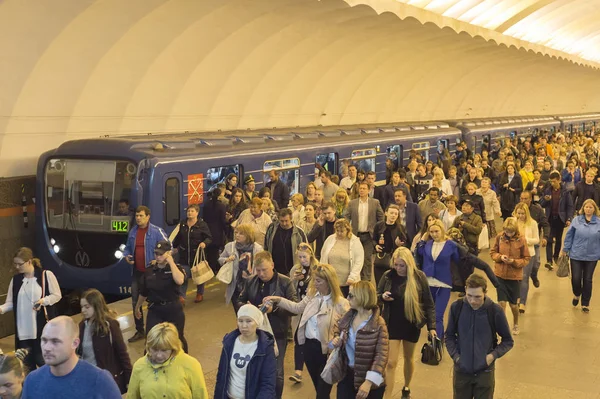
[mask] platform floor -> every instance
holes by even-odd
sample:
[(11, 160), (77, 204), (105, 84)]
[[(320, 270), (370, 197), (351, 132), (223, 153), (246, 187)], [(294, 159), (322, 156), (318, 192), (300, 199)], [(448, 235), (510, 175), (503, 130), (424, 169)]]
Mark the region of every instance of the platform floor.
[[(592, 300), (591, 312), (587, 315), (571, 305), (572, 296), (569, 278), (560, 279), (542, 267), (540, 274), (541, 287), (537, 289), (531, 286), (526, 315), (521, 315), (520, 322), (521, 334), (515, 338), (515, 346), (506, 356), (497, 362), (495, 398), (502, 399), (600, 399), (600, 307), (595, 306), (600, 299)], [(216, 281), (207, 285), (204, 302), (195, 305), (191, 291), (187, 298), (185, 334), (189, 342), (190, 354), (201, 361), (211, 398), (214, 389), (223, 336), (236, 327), (233, 309), (224, 305), (224, 286)], [(416, 358), (416, 369), (411, 388), (415, 399), (431, 398), (440, 399), (452, 398), (452, 365), (445, 352), (445, 357), (439, 366), (425, 366)], [(293, 371), (293, 344), (289, 344), (287, 352), (285, 366), (285, 383), (284, 398), (314, 397), (314, 392), (308, 373), (304, 372), (305, 382), (295, 385), (287, 379)], [(121, 314), (120, 320), (126, 339), (134, 333), (129, 299), (109, 305)], [(133, 362), (143, 354), (143, 342), (128, 345)], [(0, 340), (0, 347), (5, 351), (13, 350), (13, 336)], [(403, 383), (402, 369), (398, 368), (396, 375), (397, 381), (396, 387), (398, 399)], [(487, 261), (491, 261), (487, 250), (480, 256)], [(491, 287), (489, 294), (492, 299), (496, 299), (496, 291)], [(425, 333), (421, 333), (421, 341), (425, 341)], [(512, 327), (512, 318), (509, 314), (509, 322)], [(450, 300), (456, 299), (455, 293)]]

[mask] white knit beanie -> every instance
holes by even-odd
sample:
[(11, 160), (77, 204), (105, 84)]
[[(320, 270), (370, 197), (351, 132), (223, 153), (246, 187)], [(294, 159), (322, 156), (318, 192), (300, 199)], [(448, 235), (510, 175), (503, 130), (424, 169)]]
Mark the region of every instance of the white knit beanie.
[(263, 315), (261, 311), (255, 306), (250, 304), (244, 304), (238, 311), (237, 316), (238, 318), (244, 316), (249, 317), (254, 320), (259, 328), (263, 325)]

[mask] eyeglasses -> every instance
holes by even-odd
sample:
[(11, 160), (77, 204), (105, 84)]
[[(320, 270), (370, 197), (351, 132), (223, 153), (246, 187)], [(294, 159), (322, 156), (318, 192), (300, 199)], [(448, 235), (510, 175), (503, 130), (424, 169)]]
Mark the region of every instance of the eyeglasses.
[(19, 262), (13, 262), (13, 265), (17, 267), (21, 267), (22, 266), (26, 263), (28, 262), (17, 263)]
[(323, 267), (320, 265), (317, 265), (313, 266), (312, 270), (316, 272), (321, 272), (323, 271)]
[(356, 297), (355, 296), (353, 293), (349, 293), (347, 296), (348, 299), (352, 299)]

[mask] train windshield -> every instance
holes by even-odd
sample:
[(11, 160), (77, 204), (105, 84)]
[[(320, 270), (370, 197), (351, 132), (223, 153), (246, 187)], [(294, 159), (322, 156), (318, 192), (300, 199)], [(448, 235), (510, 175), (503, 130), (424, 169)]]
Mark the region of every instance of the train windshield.
[(134, 214), (128, 205), (133, 181), (135, 180), (136, 166), (128, 161), (100, 160), (50, 159), (46, 166), (45, 182), (46, 190), (46, 215), (49, 228), (68, 230), (113, 233), (127, 233), (132, 226)]

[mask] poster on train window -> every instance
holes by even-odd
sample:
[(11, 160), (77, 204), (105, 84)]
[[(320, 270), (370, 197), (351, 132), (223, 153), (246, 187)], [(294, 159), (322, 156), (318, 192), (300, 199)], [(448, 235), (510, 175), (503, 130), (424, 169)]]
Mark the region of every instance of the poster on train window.
[(188, 206), (194, 204), (203, 204), (203, 178), (204, 180), (203, 174), (193, 174), (187, 176), (187, 181), (188, 187), (187, 194), (188, 202)]

